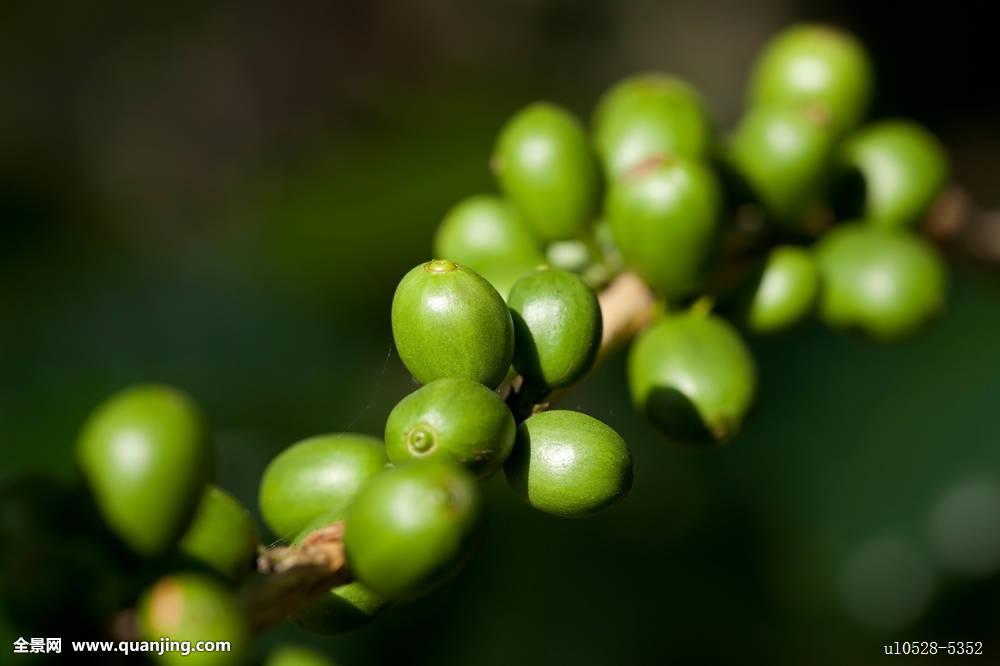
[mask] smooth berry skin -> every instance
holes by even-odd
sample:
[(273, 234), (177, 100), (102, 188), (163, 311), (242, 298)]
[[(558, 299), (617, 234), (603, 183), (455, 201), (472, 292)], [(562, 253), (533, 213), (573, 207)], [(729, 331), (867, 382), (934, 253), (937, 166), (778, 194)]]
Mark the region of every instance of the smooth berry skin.
[(246, 576), (251, 570), (259, 540), (257, 529), (248, 510), (229, 494), (214, 485), (207, 485), (190, 525), (179, 543), (179, 548), (182, 553), (213, 570), (232, 581), (238, 581)]
[(596, 212), (599, 189), (599, 170), (586, 133), (580, 121), (563, 108), (547, 103), (535, 103), (516, 113), (501, 129), (491, 162), (501, 190), (522, 212), (538, 238), (546, 242), (574, 238), (582, 233)]
[(331, 589), (323, 598), (295, 616), (295, 622), (308, 631), (325, 636), (339, 636), (354, 632), (370, 624), (388, 605), (387, 599), (359, 582), (354, 582)]
[(755, 108), (748, 112), (731, 138), (727, 153), (727, 162), (743, 180), (763, 207), (775, 220), (788, 226), (795, 226), (816, 208), (830, 176), (834, 157), (835, 138), (824, 114), (815, 107), (772, 107)]
[(633, 404), (660, 430), (676, 441), (695, 443), (728, 441), (738, 432), (752, 404), (756, 388), (756, 367), (748, 349), (734, 328), (718, 316), (696, 312), (665, 316), (642, 333), (631, 349), (628, 360), (629, 383)]
[[(327, 636), (338, 636), (353, 632), (371, 623), (389, 604), (388, 599), (357, 581), (334, 587), (318, 601), (295, 615), (294, 619), (296, 623), (311, 632)], [(346, 510), (325, 515), (311, 522), (295, 539), (293, 543), (300, 544), (315, 530), (320, 529), (343, 519)]]
[(494, 388), (504, 379), (511, 363), (514, 343), (513, 324), (505, 302), (489, 282), (470, 269), (447, 260), (435, 260), (418, 266), (407, 273), (397, 287), (392, 304), (392, 329), (397, 350), (403, 363), (416, 380), (423, 384), (445, 377), (464, 378)]
[(259, 501), (262, 516), (274, 534), (283, 539), (291, 539), (317, 517), (345, 509), (369, 481), (385, 469), (388, 460), (384, 445), (377, 438), (356, 434), (329, 434), (310, 438), (293, 445), (274, 458), (265, 470), (261, 481)]
[(530, 417), (519, 426), (514, 451), (504, 467), (507, 480), (516, 493), (529, 505), (548, 514), (561, 517), (585, 517), (601, 511), (623, 498), (631, 488), (633, 475), (631, 454), (624, 440), (612, 428), (592, 417), (575, 411), (558, 410), (538, 413)]
[(874, 85), (873, 69), (869, 55), (863, 45), (850, 34), (830, 26), (813, 24), (804, 24), (788, 28), (770, 41), (758, 58), (751, 76), (750, 106), (780, 106), (821, 105), (829, 115), (835, 133), (841, 134), (854, 128), (861, 122), (869, 105)]
[(77, 444), (77, 460), (105, 522), (133, 551), (142, 556), (156, 556), (174, 546), (187, 527), (211, 472), (212, 455), (201, 413), (189, 397), (173, 388), (157, 385), (143, 385), (127, 389), (113, 396), (95, 410), (86, 423)]
[(157, 658), (161, 663), (170, 665), (223, 666), (242, 663), (248, 635), (245, 617), (232, 592), (219, 582), (203, 574), (191, 573), (178, 573), (161, 578), (142, 597), (138, 612), (139, 633), (143, 640), (156, 641), (165, 638), (176, 641), (190, 641), (192, 646), (199, 641), (230, 641), (232, 651), (198, 652), (192, 651), (187, 655), (177, 652), (166, 652)]
[(594, 139), (597, 152), (610, 179), (621, 177), (631, 169), (652, 158), (680, 157), (698, 160), (708, 158), (712, 145), (712, 128), (705, 101), (693, 87), (678, 78), (658, 73), (646, 73), (627, 78), (615, 85), (602, 96), (595, 109), (593, 117)]
[(582, 377), (592, 366), (600, 345), (602, 330), (602, 316), (596, 293), (581, 277), (563, 270), (542, 268), (523, 277), (515, 283), (508, 300), (514, 323), (515, 339), (514, 367), (528, 382), (551, 390), (571, 385)]
[(868, 224), (888, 228), (900, 228), (913, 225), (921, 219), (946, 183), (949, 171), (948, 157), (940, 142), (925, 128), (915, 123), (903, 120), (887, 120), (865, 127), (849, 139), (844, 148), (844, 165), (859, 172), (864, 184), (863, 218)]
[(412, 598), (428, 592), (455, 573), (468, 553), (476, 532), (481, 511), (479, 494), (473, 477), (459, 465), (442, 457), (416, 460), (391, 469), (373, 480), (361, 493), (349, 509), (346, 518), (345, 546), (349, 565), (356, 578), (370, 589), (392, 599)]
[(820, 285), (818, 266), (811, 252), (807, 249), (795, 246), (779, 246), (769, 253), (759, 280), (756, 285), (747, 312), (747, 326), (754, 332), (764, 334), (775, 333), (789, 329), (805, 320), (814, 310), (818, 300)]
[(626, 266), (640, 276), (655, 291), (669, 299), (688, 295), (698, 287), (717, 245), (721, 207), (721, 191), (713, 173), (698, 161), (668, 160), (630, 173), (628, 177), (612, 182), (608, 191), (605, 209), (614, 240)]
[(522, 215), (512, 203), (498, 196), (476, 195), (462, 201), (449, 210), (436, 233), (434, 241), (434, 255), (468, 267), (489, 281), (505, 299), (517, 278), (546, 261), (540, 244)]
[(397, 465), (413, 459), (445, 456), (462, 465), (478, 478), (487, 478), (497, 471), (508, 456), (513, 445), (516, 427), (512, 414), (498, 394), (482, 385), (465, 379), (445, 378), (431, 382), (405, 397), (393, 408), (387, 420), (385, 434), (386, 448), (391, 461)]
[(284, 645), (274, 650), (268, 657), (265, 666), (336, 666), (336, 663), (318, 651), (297, 645)]
[(816, 253), (823, 285), (820, 304), (820, 316), (830, 327), (859, 329), (877, 340), (893, 341), (910, 335), (943, 307), (946, 295), (946, 268), (934, 247), (920, 237), (906, 231), (885, 229), (865, 224), (844, 224), (825, 234), (817, 246)]

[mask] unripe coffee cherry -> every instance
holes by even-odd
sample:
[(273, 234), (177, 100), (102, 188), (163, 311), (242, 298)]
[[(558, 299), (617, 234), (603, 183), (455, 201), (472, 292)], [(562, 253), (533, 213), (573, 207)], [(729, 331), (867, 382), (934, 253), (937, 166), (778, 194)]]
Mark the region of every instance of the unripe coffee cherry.
[(940, 309), (944, 303), (946, 287), (946, 271), (940, 256), (930, 244), (916, 235), (900, 230), (883, 229), (860, 224), (848, 224), (835, 228), (823, 236), (815, 250), (823, 284), (820, 305), (820, 313), (824, 321), (836, 328), (857, 328), (878, 339), (893, 340), (911, 333)]
[(787, 329), (803, 321), (813, 310), (817, 302), (819, 291), (819, 274), (815, 259), (810, 251), (796, 246), (779, 246), (771, 251), (764, 265), (762, 274), (754, 289), (747, 313), (747, 324), (751, 330), (760, 333), (771, 333)]
[(707, 159), (711, 148), (712, 130), (704, 100), (696, 90), (684, 81), (666, 74), (648, 73), (626, 78), (607, 91), (598, 102), (593, 118), (595, 144), (609, 177), (615, 178), (651, 158), (678, 157), (693, 159)]
[(296, 645), (285, 645), (274, 650), (268, 657), (265, 666), (336, 666), (335, 662), (316, 650)]
[[(329, 636), (343, 635), (359, 629), (368, 624), (389, 605), (387, 599), (359, 582), (352, 582), (331, 589), (322, 599), (295, 615), (295, 623), (312, 632)], [(342, 519), (345, 511), (323, 516), (311, 522), (295, 539), (294, 544), (300, 544), (315, 530), (320, 529)]]
[(748, 349), (733, 327), (718, 316), (694, 311), (664, 317), (645, 331), (632, 347), (628, 360), (629, 381), (633, 403), (659, 429), (671, 437), (685, 442), (726, 441), (737, 433), (752, 403), (756, 385), (756, 368)]
[(77, 445), (77, 459), (103, 517), (112, 530), (136, 553), (146, 556), (159, 555), (174, 545), (188, 525), (210, 473), (211, 452), (200, 412), (188, 396), (167, 386), (143, 385), (120, 392), (97, 408), (85, 425)]
[(327, 636), (339, 636), (358, 630), (372, 622), (387, 605), (387, 599), (359, 582), (355, 582), (333, 588), (321, 600), (295, 615), (295, 622), (308, 631)]
[(815, 207), (829, 178), (834, 146), (834, 137), (823, 111), (817, 107), (758, 107), (748, 112), (731, 138), (727, 154), (727, 162), (745, 182), (755, 197), (769, 214), (780, 222), (790, 225), (798, 224)]
[(250, 572), (258, 543), (258, 533), (250, 513), (233, 497), (215, 485), (207, 485), (192, 521), (178, 545), (182, 553), (207, 566), (233, 581), (239, 580)]
[(357, 434), (329, 434), (310, 438), (295, 444), (276, 456), (267, 467), (262, 477), (259, 495), (260, 509), (265, 522), (278, 537), (287, 539), (292, 538), (317, 517), (345, 510), (366, 483), (386, 467), (388, 460), (383, 443), (376, 438)]
[(495, 388), (505, 377), (512, 359), (514, 339), (512, 321), (504, 300), (486, 280), (471, 270), (447, 260), (434, 260), (418, 266), (407, 273), (397, 287), (392, 304), (392, 328), (396, 347), (405, 366), (418, 381), (425, 384), (439, 378), (452, 377), (464, 378)]
[(443, 378), (427, 384), (404, 398), (394, 407), (387, 420), (385, 434), (386, 448), (391, 461), (398, 464), (414, 458), (449, 457), (462, 465), (479, 478), (485, 478), (497, 471), (509, 454), (514, 440), (516, 427), (512, 414), (502, 399), (493, 391), (478, 383), (458, 378)]
[(626, 266), (643, 278), (653, 289), (669, 298), (687, 295), (698, 285), (716, 246), (721, 206), (721, 193), (713, 173), (699, 162), (671, 159), (654, 163), (644, 164), (611, 184), (607, 195), (606, 210), (614, 239)]
[(524, 218), (513, 204), (497, 196), (480, 195), (467, 198), (448, 211), (435, 236), (434, 245), (435, 256), (469, 267), (488, 280), (505, 299), (516, 278), (545, 261), (540, 245)]
[(514, 366), (526, 380), (542, 387), (554, 389), (570, 385), (579, 379), (590, 369), (600, 345), (602, 330), (601, 310), (594, 290), (579, 277), (566, 271), (542, 268), (523, 277), (515, 283), (508, 302), (514, 322), (515, 338)]
[(157, 658), (161, 663), (168, 664), (202, 666), (217, 666), (243, 663), (243, 655), (248, 635), (245, 617), (232, 593), (218, 582), (203, 574), (181, 573), (161, 578), (141, 599), (138, 611), (139, 633), (143, 640), (154, 641), (166, 638), (172, 641), (189, 641), (193, 647), (199, 641), (228, 641), (231, 647), (229, 651), (192, 651), (186, 655), (178, 651), (168, 651)]
[(582, 232), (595, 214), (599, 187), (599, 175), (595, 157), (591, 151), (588, 137), (581, 123), (566, 110), (548, 103), (535, 103), (516, 113), (504, 126), (500, 132), (491, 162), (502, 191), (520, 209), (538, 237), (545, 241), (573, 238)]
[(474, 478), (458, 464), (443, 458), (415, 460), (387, 471), (366, 486), (347, 512), (345, 542), (349, 566), (359, 581), (376, 592), (392, 598), (414, 597), (428, 591), (454, 573), (468, 553), (479, 520), (480, 500)]
[(553, 515), (564, 517), (582, 517), (598, 512), (624, 497), (631, 487), (633, 475), (631, 454), (624, 440), (611, 428), (593, 417), (575, 411), (558, 410), (538, 413), (524, 421), (519, 427), (514, 450), (504, 467), (507, 480), (520, 497), (532, 507)]
[(935, 137), (920, 125), (905, 120), (891, 120), (877, 123), (863, 129), (849, 139), (844, 148), (844, 161), (847, 167), (855, 169), (861, 176), (864, 186), (863, 217), (867, 223), (890, 228), (897, 228), (915, 223), (921, 218), (945, 184), (948, 173), (948, 159), (944, 149)]
[(750, 101), (752, 106), (796, 106), (804, 103), (822, 105), (830, 116), (832, 128), (839, 133), (853, 128), (861, 121), (870, 101), (873, 87), (873, 70), (867, 51), (852, 35), (830, 26), (806, 24), (790, 27), (771, 40), (759, 57), (753, 71), (750, 88)]

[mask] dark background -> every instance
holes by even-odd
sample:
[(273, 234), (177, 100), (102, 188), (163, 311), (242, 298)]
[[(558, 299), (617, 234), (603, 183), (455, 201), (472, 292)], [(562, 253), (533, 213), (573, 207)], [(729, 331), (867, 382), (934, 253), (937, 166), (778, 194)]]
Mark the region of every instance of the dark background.
[[(879, 80), (874, 116), (907, 115), (941, 135), (953, 156), (955, 175), (983, 205), (1000, 205), (1000, 89), (993, 24), (984, 4), (704, 0), (684, 2), (573, 2), (569, 0), (249, 3), (180, 2), (4, 2), (0, 16), (0, 479), (39, 469), (70, 478), (74, 437), (87, 412), (109, 393), (134, 382), (162, 380), (192, 392), (210, 416), (219, 450), (221, 485), (255, 508), (257, 479), (269, 458), (298, 439), (319, 432), (348, 430), (379, 434), (390, 407), (413, 386), (391, 348), (388, 315), (392, 289), (406, 269), (429, 257), (432, 230), (448, 207), (467, 194), (493, 190), (486, 163), (496, 129), (512, 111), (538, 98), (562, 102), (586, 118), (598, 93), (623, 74), (659, 67), (689, 79), (705, 92), (723, 129), (738, 119), (751, 58), (771, 33), (796, 20), (824, 18), (852, 29), (871, 47)], [(990, 662), (1000, 651), (1000, 275), (958, 259), (954, 265), (948, 313), (913, 340), (889, 347), (811, 327), (792, 336), (752, 342), (762, 373), (760, 403), (746, 433), (726, 449), (698, 451), (674, 447), (634, 416), (627, 401), (621, 357), (600, 368), (564, 405), (587, 410), (619, 430), (633, 446), (637, 481), (628, 501), (591, 521), (559, 521), (523, 507), (498, 477), (488, 482), (488, 536), (460, 578), (429, 599), (390, 610), (377, 624), (345, 639), (321, 640), (288, 626), (266, 641), (320, 645), (345, 664), (658, 664), (697, 655), (718, 663), (873, 664), (888, 640), (982, 640)], [(14, 639), (0, 609), (0, 651)]]

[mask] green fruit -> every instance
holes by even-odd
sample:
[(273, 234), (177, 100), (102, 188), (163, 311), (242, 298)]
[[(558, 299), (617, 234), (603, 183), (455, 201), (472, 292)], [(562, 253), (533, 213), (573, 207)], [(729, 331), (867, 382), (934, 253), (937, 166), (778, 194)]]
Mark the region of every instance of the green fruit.
[(552, 104), (535, 103), (516, 113), (503, 127), (498, 138), (492, 162), (501, 190), (520, 209), (538, 237), (546, 241), (572, 238), (580, 234), (591, 220), (596, 208), (599, 185), (598, 169), (582, 124), (569, 112)]
[(135, 552), (144, 556), (160, 554), (175, 544), (187, 526), (201, 495), (211, 469), (211, 452), (200, 413), (188, 396), (172, 388), (154, 385), (142, 385), (120, 392), (97, 408), (85, 425), (77, 445), (77, 459), (106, 523)]
[(533, 507), (550, 514), (563, 517), (578, 517), (590, 515), (607, 507), (625, 496), (631, 487), (633, 475), (631, 455), (625, 441), (610, 427), (588, 415), (572, 411), (559, 410), (538, 413), (519, 425), (514, 451), (504, 467), (508, 482), (523, 500)]
[(737, 433), (752, 403), (755, 391), (756, 373), (754, 362), (746, 346), (732, 326), (718, 316), (697, 312), (688, 312), (662, 318), (643, 333), (632, 347), (628, 360), (629, 382), (633, 403), (659, 429), (675, 439), (694, 442), (727, 440)]
[[(168, 651), (157, 658), (161, 663), (196, 666), (242, 664), (242, 655), (248, 636), (246, 620), (235, 598), (230, 591), (214, 580), (201, 574), (179, 573), (162, 578), (145, 594), (140, 602), (138, 617), (139, 632), (142, 640), (157, 641), (165, 638), (171, 641), (189, 641), (193, 649), (186, 655), (178, 651)], [(229, 651), (219, 647), (216, 651), (194, 651), (193, 647), (198, 641), (229, 642)]]
[(567, 386), (581, 378), (591, 368), (600, 345), (602, 330), (601, 310), (594, 290), (579, 277), (569, 272), (544, 268), (523, 277), (513, 286), (508, 303), (514, 320), (515, 340), (514, 367), (530, 382), (551, 389)]
[(402, 399), (390, 413), (386, 425), (385, 438), (388, 455), (391, 461), (398, 464), (414, 458), (449, 457), (463, 465), (479, 478), (485, 478), (493, 474), (508, 456), (513, 444), (516, 428), (513, 417), (503, 400), (493, 391), (480, 384), (465, 379), (445, 378), (429, 383)]
[(655, 73), (649, 73), (629, 77), (614, 86), (601, 97), (595, 110), (593, 119), (595, 146), (609, 176), (616, 177), (652, 158), (679, 157), (694, 159), (708, 158), (712, 141), (712, 128), (703, 98), (692, 86), (672, 76)]
[(760, 56), (754, 68), (750, 89), (750, 102), (752, 106), (795, 106), (803, 103), (822, 105), (831, 119), (831, 123), (837, 132), (849, 130), (860, 122), (868, 106), (872, 94), (874, 77), (869, 56), (864, 47), (850, 34), (829, 26), (808, 24), (794, 26), (787, 29), (771, 40)]
[(851, 138), (844, 147), (846, 165), (858, 171), (864, 183), (864, 199), (863, 214), (866, 222), (883, 227), (900, 227), (918, 222), (945, 184), (948, 176), (948, 159), (944, 149), (935, 137), (923, 127), (909, 121), (893, 120), (878, 123), (863, 129)]
[(373, 437), (355, 434), (329, 434), (315, 437), (302, 441), (290, 447), (273, 459), (264, 472), (259, 493), (260, 508), (264, 520), (275, 534), (282, 538), (291, 538), (317, 517), (345, 509), (369, 480), (381, 472), (389, 461), (382, 442)]
[(819, 292), (819, 271), (813, 256), (808, 250), (794, 246), (780, 246), (771, 251), (764, 266), (763, 272), (753, 294), (747, 314), (747, 323), (751, 330), (761, 333), (770, 333), (787, 329), (802, 321), (811, 313), (817, 301)]
[(512, 360), (514, 339), (512, 321), (506, 305), (495, 289), (483, 278), (471, 270), (447, 260), (435, 260), (418, 266), (407, 273), (397, 287), (392, 304), (392, 327), (395, 343), (401, 359), (408, 370), (418, 381), (425, 384), (437, 379), (447, 377), (465, 378), (494, 388), (504, 379)]
[(717, 181), (711, 171), (698, 162), (669, 159), (659, 164), (650, 166), (612, 183), (607, 194), (606, 211), (614, 239), (626, 266), (643, 278), (653, 289), (669, 298), (687, 295), (698, 286), (716, 246), (721, 208), (721, 195)]
[(798, 223), (816, 207), (828, 180), (835, 138), (822, 112), (810, 107), (761, 107), (749, 111), (731, 138), (727, 158), (729, 164), (745, 182), (753, 194), (773, 217), (784, 223)]
[(533, 269), (545, 264), (552, 267), (578, 274), (583, 274), (599, 260), (595, 255), (595, 251), (588, 242), (581, 240), (567, 240), (550, 243), (546, 248), (546, 261), (541, 264), (536, 264)]
[(355, 631), (369, 624), (388, 605), (385, 597), (376, 593), (361, 583), (355, 582), (333, 588), (320, 600), (295, 616), (295, 622), (308, 631), (327, 636), (338, 636)]
[(450, 210), (439, 227), (434, 242), (434, 255), (468, 267), (485, 277), (504, 298), (518, 277), (545, 261), (539, 244), (525, 220), (513, 204), (497, 196), (479, 195), (465, 199)]
[(267, 660), (265, 666), (335, 666), (335, 662), (319, 652), (308, 648), (294, 645), (286, 645), (273, 650)]
[(910, 233), (858, 224), (848, 224), (836, 228), (825, 235), (817, 246), (816, 254), (823, 283), (820, 305), (820, 315), (830, 325), (837, 328), (855, 327), (878, 339), (893, 340), (913, 332), (943, 306), (946, 289), (946, 272), (943, 262), (933, 247), (921, 238)]
[[(389, 604), (387, 599), (359, 582), (354, 582), (332, 588), (321, 600), (295, 615), (295, 621), (304, 628), (315, 633), (330, 636), (342, 635), (357, 630), (370, 623)], [(294, 543), (299, 544), (314, 531), (341, 520), (345, 511), (325, 515), (311, 522), (296, 538)]]
[(359, 581), (373, 590), (391, 598), (413, 597), (428, 591), (454, 573), (468, 553), (479, 520), (480, 502), (474, 478), (460, 466), (444, 458), (416, 460), (392, 469), (377, 477), (363, 490), (347, 513), (345, 543), (349, 566)]
[(238, 580), (250, 572), (258, 543), (258, 533), (250, 513), (234, 498), (216, 486), (210, 485), (206, 487), (191, 524), (179, 544), (180, 551), (232, 580)]

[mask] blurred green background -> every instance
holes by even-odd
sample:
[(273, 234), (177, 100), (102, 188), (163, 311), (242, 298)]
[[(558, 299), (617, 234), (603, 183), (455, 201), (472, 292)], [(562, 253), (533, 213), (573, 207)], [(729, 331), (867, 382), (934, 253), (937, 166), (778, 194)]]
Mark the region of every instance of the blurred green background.
[[(71, 478), (73, 441), (85, 414), (107, 395), (133, 382), (160, 381), (183, 387), (200, 401), (214, 426), (221, 485), (254, 508), (259, 473), (276, 452), (311, 433), (347, 430), (379, 434), (391, 406), (414, 387), (392, 350), (388, 306), (398, 277), (428, 256), (434, 227), (447, 208), (465, 195), (494, 189), (486, 165), (494, 134), (507, 115), (536, 98), (556, 100), (586, 116), (598, 93), (623, 74), (658, 67), (688, 78), (705, 92), (723, 128), (738, 118), (751, 57), (771, 33), (796, 19), (828, 19), (855, 30), (872, 50), (879, 76), (875, 115), (908, 115), (935, 129), (952, 151), (957, 176), (984, 205), (1000, 204), (1000, 91), (990, 22), (972, 6), (908, 5), (905, 12), (873, 3), (798, 3), (790, 0), (581, 3), (567, 0), (259, 3), (179, 1), (142, 3), (5, 2), (0, 8), (0, 418), (5, 480), (36, 470)], [(884, 642), (895, 640), (982, 640), (992, 658), (1000, 651), (1000, 275), (955, 260), (948, 313), (914, 340), (889, 347), (811, 327), (792, 336), (752, 342), (763, 375), (759, 405), (746, 433), (726, 449), (699, 451), (674, 447), (637, 418), (627, 402), (622, 358), (613, 358), (565, 401), (618, 428), (633, 447), (637, 478), (629, 499), (606, 514), (583, 522), (553, 519), (522, 506), (499, 477), (488, 482), (488, 537), (458, 580), (426, 600), (393, 609), (372, 626), (344, 639), (318, 639), (290, 626), (268, 635), (264, 646), (291, 641), (313, 644), (350, 664), (609, 664), (699, 660), (717, 663), (860, 664), (879, 662)]]

